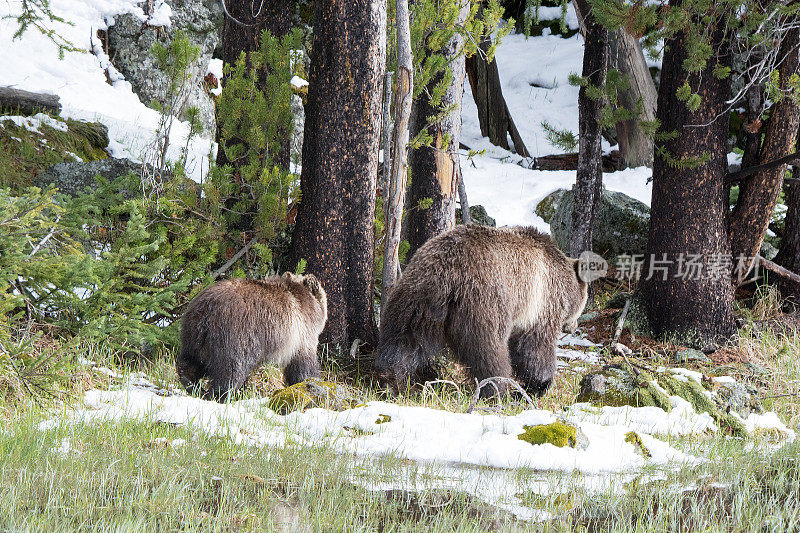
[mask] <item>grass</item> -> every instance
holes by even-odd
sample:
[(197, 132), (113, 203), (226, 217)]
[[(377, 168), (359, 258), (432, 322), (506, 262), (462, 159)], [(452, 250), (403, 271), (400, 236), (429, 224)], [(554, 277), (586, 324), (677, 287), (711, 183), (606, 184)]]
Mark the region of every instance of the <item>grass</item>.
[(0, 115), (0, 187), (11, 187), (18, 190), (32, 184), (35, 176), (55, 164), (66, 161), (102, 159), (106, 157), (103, 144), (109, 141), (97, 132), (93, 124), (79, 121), (55, 119), (63, 122), (68, 127), (66, 132), (55, 129), (48, 125), (40, 125), (38, 133), (17, 125)]
[[(65, 424), (42, 432), (37, 427), (42, 420), (62, 417), (70, 403), (88, 389), (112, 387), (116, 380), (76, 361), (81, 357), (122, 372), (142, 371), (159, 386), (177, 387), (171, 354), (162, 354), (150, 360), (124, 360), (89, 343), (68, 348), (54, 344), (40, 347), (43, 353), (64, 352), (70, 378), (59, 386), (67, 402), (36, 403), (17, 394), (0, 401), (0, 413), (6, 421), (0, 436), (0, 530), (45, 531), (252, 531), (676, 531), (800, 531), (800, 441), (775, 451), (767, 447), (768, 438), (736, 439), (719, 434), (667, 439), (674, 447), (709, 459), (701, 466), (672, 471), (645, 469), (636, 478), (619, 479), (604, 489), (587, 489), (588, 478), (569, 474), (551, 475), (519, 469), (511, 474), (521, 487), (511, 496), (530, 508), (553, 513), (554, 520), (525, 524), (463, 492), (436, 488), (442, 473), (398, 457), (386, 457), (366, 462), (322, 446), (273, 449), (240, 445), (190, 427), (178, 427), (151, 420)], [(718, 369), (757, 389), (766, 410), (775, 410), (791, 428), (800, 426), (800, 335), (795, 331), (745, 329), (730, 350), (731, 361), (753, 361), (766, 373), (757, 373), (750, 364), (732, 363)], [(391, 400), (365, 376), (351, 375), (345, 382), (363, 401), (382, 400), (463, 412), (471, 401), (473, 390), (460, 367), (449, 365), (440, 381)], [(535, 406), (557, 412), (574, 401), (582, 372), (560, 372), (551, 390)], [(268, 366), (253, 375), (243, 398), (263, 397), (283, 386), (279, 370)], [(416, 492), (368, 490), (361, 485), (416, 477)], [(344, 369), (327, 361), (322, 377), (342, 382)], [(525, 488), (533, 480), (543, 480), (550, 489), (539, 495)], [(514, 414), (524, 407), (505, 403), (502, 413)], [(489, 410), (497, 403), (480, 401), (479, 407)], [(767, 304), (757, 315), (771, 315)]]

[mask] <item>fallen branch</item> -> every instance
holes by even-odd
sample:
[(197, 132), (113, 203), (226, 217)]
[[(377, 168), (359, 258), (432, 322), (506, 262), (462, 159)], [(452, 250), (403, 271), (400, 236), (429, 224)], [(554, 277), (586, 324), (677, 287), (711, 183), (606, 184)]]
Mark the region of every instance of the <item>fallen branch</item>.
[(785, 278), (800, 284), (800, 275), (797, 274), (774, 262), (767, 259), (762, 256), (757, 256), (757, 259), (763, 267)]
[(616, 343), (621, 335), (624, 325), (625, 320), (629, 311), (630, 305), (630, 298), (628, 298), (625, 303), (618, 322), (614, 335), (612, 343)]
[(0, 87), (0, 109), (7, 110), (25, 115), (33, 115), (39, 112), (45, 112), (57, 115), (61, 112), (61, 106), (58, 95), (51, 94), (37, 93), (5, 87)]
[(770, 162), (750, 167), (728, 174), (725, 179), (726, 184), (733, 184), (740, 181), (746, 177), (759, 172), (772, 169), (784, 165), (800, 160), (800, 152), (796, 152), (791, 154)]
[(30, 258), (37, 253), (40, 248), (53, 236), (56, 229), (56, 226), (60, 220), (61, 216), (60, 213), (55, 221), (53, 226), (50, 231), (33, 249), (29, 255)]
[(487, 385), (491, 385), (494, 387), (497, 394), (498, 402), (502, 404), (500, 397), (498, 383), (504, 383), (509, 385), (520, 393), (530, 407), (534, 408), (536, 407), (532, 399), (516, 380), (506, 377), (495, 376), (487, 378), (479, 382), (476, 381), (476, 389), (471, 402), (465, 413), (469, 413), (473, 411), (480, 397), (480, 393), (483, 387)]
[(257, 242), (258, 238), (257, 236), (252, 239), (241, 249), (227, 262), (218, 269), (212, 273), (212, 278), (217, 278), (223, 274), (240, 258)]

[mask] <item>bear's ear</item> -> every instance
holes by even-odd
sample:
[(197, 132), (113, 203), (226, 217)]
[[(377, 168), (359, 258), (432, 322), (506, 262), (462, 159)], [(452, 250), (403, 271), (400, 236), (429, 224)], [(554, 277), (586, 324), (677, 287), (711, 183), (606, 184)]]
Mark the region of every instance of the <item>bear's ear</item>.
[(303, 285), (315, 296), (319, 297), (324, 294), (324, 290), (319, 280), (312, 274), (308, 274), (303, 277)]

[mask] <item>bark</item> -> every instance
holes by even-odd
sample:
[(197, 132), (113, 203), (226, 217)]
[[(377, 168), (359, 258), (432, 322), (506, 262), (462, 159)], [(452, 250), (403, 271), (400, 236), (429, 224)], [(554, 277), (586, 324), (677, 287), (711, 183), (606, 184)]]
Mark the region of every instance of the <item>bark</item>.
[(0, 87), (0, 110), (5, 110), (22, 115), (33, 115), (39, 112), (51, 113), (57, 115), (61, 112), (61, 106), (58, 95), (50, 94), (37, 93), (5, 87)]
[[(592, 235), (602, 189), (602, 129), (600, 125), (601, 113), (604, 102), (600, 100), (593, 100), (588, 97), (586, 87), (581, 87), (578, 98), (579, 112), (579, 145), (578, 164), (574, 204), (572, 216), (572, 233), (570, 245), (570, 255), (576, 259), (583, 251), (592, 250)], [(587, 15), (584, 19), (586, 30), (582, 75), (593, 87), (604, 87), (608, 63), (607, 30), (597, 23), (586, 9)], [(584, 0), (577, 0), (575, 5), (582, 4), (581, 8), (588, 8)]]
[[(439, 75), (429, 82), (428, 86), (415, 101), (412, 108), (411, 127), (411, 137), (415, 136), (426, 128), (433, 138), (432, 146), (422, 146), (409, 152), (409, 165), (412, 178), (406, 208), (406, 226), (405, 235), (410, 245), (409, 258), (429, 239), (454, 227), (458, 187), (461, 176), (459, 149), (461, 129), (461, 107), (465, 69), (465, 59), (462, 53), (463, 37), (456, 32), (447, 45), (437, 52), (451, 58), (452, 80), (442, 97), (442, 106), (452, 106), (451, 111), (437, 124), (428, 124), (428, 118), (438, 112), (430, 104), (428, 96), (441, 79)], [(464, 1), (459, 18), (459, 23), (464, 21), (469, 13), (469, 3)], [(433, 201), (428, 209), (419, 209), (419, 202), (428, 198)]]
[[(786, 214), (784, 230), (778, 255), (774, 258), (775, 262), (796, 273), (800, 273), (800, 182), (793, 181), (785, 188), (785, 199), (788, 209)], [(781, 279), (777, 283), (783, 297), (792, 299), (800, 305), (800, 285)], [(797, 175), (798, 167), (793, 167), (793, 175)]]
[(381, 309), (385, 307), (391, 289), (398, 279), (399, 259), (399, 248), (401, 240), (402, 219), (408, 170), (407, 165), (407, 153), (409, 138), (409, 121), (411, 112), (413, 92), (413, 60), (411, 46), (408, 0), (396, 0), (397, 52), (398, 78), (395, 99), (396, 118), (392, 138), (392, 151), (394, 155), (392, 159), (391, 173), (388, 179), (388, 190), (384, 197), (385, 215), (384, 259), (382, 280)]
[(628, 77), (630, 88), (618, 91), (618, 104), (627, 109), (636, 111), (640, 100), (642, 105), (641, 114), (636, 118), (619, 122), (615, 127), (620, 151), (624, 162), (628, 167), (653, 166), (653, 140), (642, 128), (641, 121), (654, 121), (656, 113), (657, 92), (644, 57), (641, 46), (637, 40), (623, 29), (609, 33), (609, 68), (614, 68)]
[[(651, 215), (647, 251), (640, 296), (654, 334), (660, 337), (672, 337), (688, 344), (702, 345), (728, 339), (735, 331), (733, 308), (733, 288), (730, 282), (732, 267), (726, 260), (730, 253), (725, 223), (725, 186), (728, 121), (725, 100), (729, 93), (729, 80), (719, 80), (712, 74), (713, 64), (730, 65), (730, 47), (723, 30), (725, 21), (718, 21), (711, 34), (712, 48), (718, 54), (705, 70), (688, 76), (690, 87), (702, 97), (699, 109), (693, 112), (676, 95), (676, 91), (688, 78), (682, 65), (686, 55), (686, 36), (682, 31), (666, 42), (657, 109), (663, 132), (678, 132), (677, 138), (658, 144), (666, 153), (655, 150)], [(672, 158), (704, 155), (710, 156), (706, 163), (683, 169), (670, 164)], [(701, 258), (702, 268), (698, 275), (687, 275), (685, 259)]]
[[(656, 114), (656, 107), (658, 95), (638, 40), (628, 33), (623, 27), (613, 32), (608, 32), (609, 62), (608, 68), (612, 68), (627, 76), (630, 83), (630, 88), (618, 91), (618, 105), (635, 112), (641, 99), (642, 107), (641, 114), (634, 119), (620, 122), (616, 125), (615, 131), (624, 166), (632, 167), (645, 166), (651, 167), (653, 163), (653, 140), (645, 132), (641, 125), (641, 121), (654, 121)], [(582, 35), (588, 42), (586, 18), (591, 9), (585, 0), (573, 0), (572, 4), (575, 9)]]
[(491, 143), (502, 148), (509, 150), (508, 135), (511, 135), (515, 151), (524, 157), (531, 157), (513, 121), (503, 96), (497, 63), (494, 59), (489, 63), (487, 56), (491, 43), (487, 36), (478, 46), (479, 50), (476, 54), (466, 59), (466, 70), (474, 100), (478, 109), (478, 115), (482, 136), (489, 138)]
[(302, 163), (301, 197), (292, 244), (292, 257), (307, 259), (307, 270), (319, 278), (328, 295), (328, 322), (320, 340), (350, 347), (355, 338), (374, 346), (377, 334), (373, 305), (374, 214), (380, 132), (382, 80), (385, 69), (386, 27), (386, 0), (351, 0), (347, 2), (315, 1), (314, 28)]
[[(731, 250), (734, 257), (753, 258), (758, 254), (783, 184), (783, 177), (786, 170), (786, 164), (781, 166), (759, 172), (741, 181), (738, 200), (731, 214), (729, 227), (731, 242)], [(760, 151), (760, 162), (772, 161), (792, 153), (800, 122), (800, 107), (788, 96), (772, 105), (763, 145)], [(783, 60), (779, 67), (781, 89), (788, 90), (790, 77), (797, 72), (799, 63), (800, 29), (794, 28), (787, 33), (781, 44), (780, 56)], [(739, 276), (735, 276), (734, 283), (739, 282)]]

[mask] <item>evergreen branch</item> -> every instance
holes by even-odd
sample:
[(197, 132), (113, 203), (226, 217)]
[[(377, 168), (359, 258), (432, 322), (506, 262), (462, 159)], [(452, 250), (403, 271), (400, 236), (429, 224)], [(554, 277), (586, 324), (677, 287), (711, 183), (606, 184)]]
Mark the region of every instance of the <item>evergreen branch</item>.
[(726, 184), (733, 184), (738, 182), (751, 175), (762, 171), (769, 170), (797, 161), (800, 161), (800, 151), (775, 160), (727, 174), (725, 180)]

